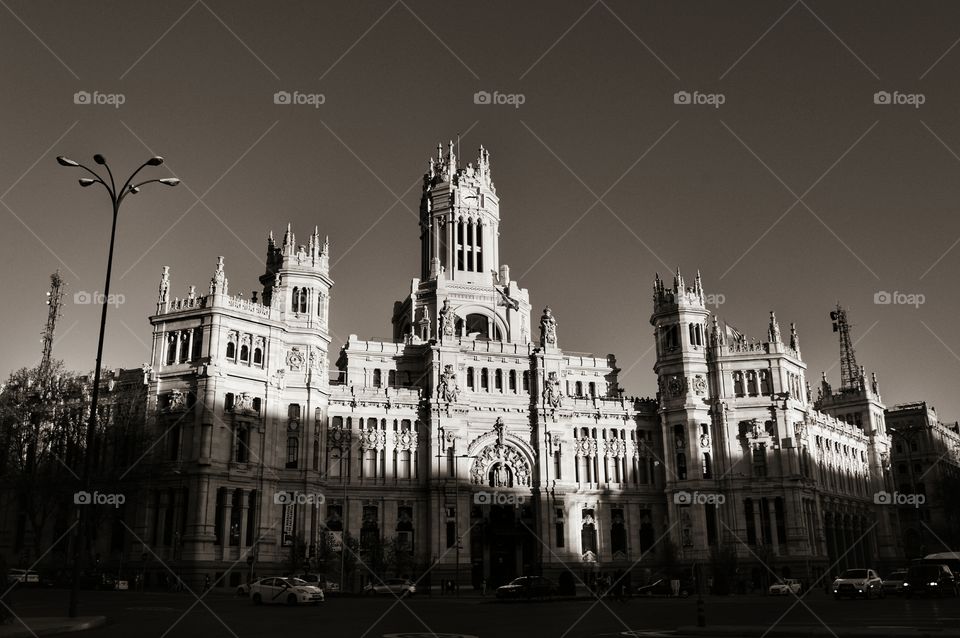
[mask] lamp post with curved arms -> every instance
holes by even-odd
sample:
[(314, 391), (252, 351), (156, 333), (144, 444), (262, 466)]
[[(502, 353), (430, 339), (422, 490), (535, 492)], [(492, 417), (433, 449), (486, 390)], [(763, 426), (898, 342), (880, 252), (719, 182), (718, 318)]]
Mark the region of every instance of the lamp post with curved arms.
[[(112, 224), (99, 331), (98, 345), (89, 418), (86, 435), (86, 450), (81, 481), (83, 490), (87, 490), (89, 486), (91, 462), (90, 454), (93, 449), (96, 429), (103, 348), (118, 215), (121, 204), (128, 195), (137, 194), (142, 186), (151, 183), (160, 183), (171, 187), (179, 184), (180, 180), (174, 177), (147, 180), (134, 184), (133, 180), (139, 172), (147, 166), (156, 167), (163, 163), (163, 158), (158, 156), (151, 157), (132, 173), (118, 191), (113, 174), (104, 156), (96, 153), (93, 158), (96, 164), (103, 166), (107, 174), (107, 180), (95, 171), (75, 161), (62, 156), (56, 158), (60, 166), (83, 169), (93, 177), (83, 177), (78, 180), (81, 187), (87, 187), (98, 183), (106, 189), (110, 197), (112, 206)], [(84, 507), (78, 503), (76, 531), (74, 535), (73, 563), (73, 575), (68, 615), (74, 618), (77, 614), (79, 591), (81, 542), (84, 534)]]

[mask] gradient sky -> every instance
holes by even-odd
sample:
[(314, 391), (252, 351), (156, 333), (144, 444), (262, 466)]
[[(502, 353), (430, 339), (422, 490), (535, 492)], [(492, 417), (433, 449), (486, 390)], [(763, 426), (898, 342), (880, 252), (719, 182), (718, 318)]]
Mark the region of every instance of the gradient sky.
[[(927, 399), (947, 422), (960, 418), (957, 274), (960, 267), (960, 118), (960, 45), (960, 7), (954, 2), (626, 2), (465, 2), (263, 3), (210, 0), (158, 2), (7, 2), (0, 9), (0, 52), (5, 90), (0, 95), (0, 229), (4, 238), (2, 291), (3, 373), (38, 361), (49, 274), (59, 266), (69, 285), (54, 353), (72, 369), (92, 369), (96, 352), (97, 306), (73, 303), (75, 293), (102, 291), (110, 220), (105, 193), (77, 186), (78, 173), (55, 165), (58, 153), (85, 160), (99, 151), (124, 175), (154, 152), (168, 159), (152, 176), (178, 175), (184, 186), (148, 188), (125, 204), (119, 225), (113, 287), (124, 303), (110, 310), (105, 364), (123, 368), (146, 362), (161, 266), (170, 264), (173, 292), (183, 297), (190, 283), (205, 291), (219, 254), (224, 256), (232, 292), (258, 289), (268, 230), (281, 233), (288, 220), (304, 241), (314, 224), (331, 237), (334, 286), (331, 310), (334, 339), (389, 337), (392, 306), (419, 271), (417, 211), (421, 176), (436, 145), (462, 134), (463, 158), (473, 160), (479, 143), (488, 147), (501, 204), (501, 255), (538, 309), (552, 305), (564, 349), (617, 355), (628, 394), (653, 394), (650, 282), (678, 264), (690, 278), (699, 267), (708, 293), (723, 295), (719, 315), (750, 335), (765, 336), (768, 311), (775, 308), (785, 331), (796, 320), (811, 383), (824, 371), (839, 384), (838, 347), (827, 313), (838, 300), (849, 308), (859, 362), (878, 374), (886, 403)], [(273, 104), (280, 90), (325, 96), (321, 107)], [(523, 106), (474, 104), (475, 91), (524, 95)], [(675, 91), (724, 95), (723, 106), (674, 104)], [(76, 91), (124, 95), (123, 106), (74, 104)], [(878, 290), (923, 295), (924, 305), (874, 304)], [(922, 106), (874, 104), (875, 91), (925, 96)]]

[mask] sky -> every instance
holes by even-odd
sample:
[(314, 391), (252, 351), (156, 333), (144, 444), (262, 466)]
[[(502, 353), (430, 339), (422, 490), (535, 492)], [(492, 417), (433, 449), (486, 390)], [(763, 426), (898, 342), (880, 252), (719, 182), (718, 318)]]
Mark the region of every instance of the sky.
[(822, 372), (839, 385), (839, 346), (827, 315), (838, 301), (848, 309), (859, 363), (877, 374), (886, 404), (926, 399), (949, 423), (960, 418), (957, 274), (960, 267), (960, 88), (960, 6), (950, 2), (704, 1), (465, 2), (404, 0), (354, 3), (191, 0), (86, 3), (7, 0), (0, 9), (0, 75), (7, 89), (0, 94), (0, 230), (3, 238), (0, 321), (3, 325), (2, 374), (39, 361), (50, 273), (59, 268), (68, 286), (53, 353), (74, 370), (93, 369), (100, 307), (90, 301), (103, 291), (110, 226), (109, 199), (100, 187), (80, 189), (81, 172), (56, 165), (57, 154), (87, 162), (101, 152), (121, 179), (155, 153), (167, 163), (143, 171), (144, 178), (178, 176), (177, 189), (152, 184), (124, 203), (119, 220), (104, 360), (108, 367), (134, 367), (147, 360), (161, 266), (171, 265), (172, 293), (183, 296), (191, 283), (203, 292), (222, 254), (232, 292), (258, 289), (270, 229), (281, 235), (288, 221), (303, 240), (314, 226), (330, 236), (333, 286), (332, 339), (389, 337), (392, 306), (419, 271), (417, 212), (422, 175), (437, 143), (460, 138), (462, 158), (473, 161), (480, 143), (490, 151), (492, 175), (501, 199), (501, 260), (530, 295), (535, 310), (551, 305), (563, 349), (617, 356), (628, 396), (655, 393), (650, 315), (654, 272), (671, 279), (678, 265), (690, 282), (698, 268), (717, 314), (750, 336), (765, 337), (769, 310), (775, 310), (785, 333), (795, 321), (813, 387)]

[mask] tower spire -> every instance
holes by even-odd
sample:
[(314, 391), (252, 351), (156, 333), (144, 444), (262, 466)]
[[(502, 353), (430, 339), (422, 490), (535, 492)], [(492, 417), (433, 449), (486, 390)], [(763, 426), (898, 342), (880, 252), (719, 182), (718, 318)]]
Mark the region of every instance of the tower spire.
[(772, 343), (781, 343), (781, 333), (779, 324), (774, 311), (771, 310), (768, 331), (768, 341)]

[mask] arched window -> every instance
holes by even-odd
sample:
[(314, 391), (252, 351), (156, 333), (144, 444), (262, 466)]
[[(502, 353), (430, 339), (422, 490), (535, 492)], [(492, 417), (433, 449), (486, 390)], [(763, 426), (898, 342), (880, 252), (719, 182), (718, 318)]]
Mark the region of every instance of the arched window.
[(258, 365), (263, 365), (263, 352), (261, 348), (257, 346), (254, 350), (253, 364)]
[(464, 222), (462, 218), (460, 218), (457, 224), (457, 270), (464, 270), (465, 260), (464, 231)]
[(502, 392), (503, 390), (503, 375), (501, 369), (496, 369), (494, 373), (494, 386), (497, 391)]
[(474, 371), (474, 367), (468, 367), (466, 375), (466, 383), (467, 387), (471, 390), (475, 389)]
[(203, 333), (202, 328), (198, 327), (193, 330), (192, 333), (193, 342), (191, 355), (193, 360), (196, 360), (200, 358), (202, 354), (202, 341)]
[(249, 346), (245, 344), (240, 347), (240, 362), (249, 362)]
[(294, 313), (298, 311), (299, 299), (299, 293), (300, 287), (293, 287), (292, 291), (291, 300), (291, 309)]
[(231, 341), (227, 343), (226, 354), (226, 359), (236, 359), (236, 344)]
[(469, 271), (474, 271), (474, 255), (473, 251), (474, 237), (474, 225), (471, 220), (467, 225), (467, 240), (466, 242), (467, 246), (466, 263), (467, 261), (466, 270)]
[(575, 396), (580, 397), (584, 396), (583, 395), (583, 383), (580, 381), (576, 381), (575, 384)]
[(752, 370), (747, 372), (747, 391), (750, 396), (755, 396), (759, 393), (758, 389), (757, 376), (756, 372)]
[(377, 388), (381, 387), (382, 381), (382, 374), (380, 369), (374, 369), (372, 376), (372, 383), (373, 387)]
[(588, 385), (589, 391), (589, 396), (592, 397), (596, 397), (596, 383), (591, 381)]
[(313, 450), (312, 469), (315, 471), (319, 471), (320, 453), (320, 445), (319, 440), (315, 439), (313, 443)]
[(180, 345), (179, 362), (185, 362), (189, 360), (189, 355), (190, 337), (188, 331), (183, 331), (180, 335)]
[(530, 372), (526, 369), (522, 374), (522, 387), (524, 392), (529, 391), (530, 387)]
[[(177, 343), (177, 338), (176, 333), (171, 333), (168, 338), (168, 343), (166, 361), (167, 365), (176, 363)], [(231, 357), (228, 343), (228, 358)]]
[(308, 295), (308, 288), (301, 288), (299, 295), (298, 312), (303, 313), (307, 313)]
[(489, 382), (488, 371), (486, 368), (482, 368), (480, 374), (480, 384), (481, 390), (485, 391), (489, 391)]
[(483, 227), (482, 223), (478, 221), (476, 228), (476, 242), (475, 246), (476, 260), (476, 272), (483, 272), (483, 256), (482, 252), (483, 240)]
[(322, 318), (324, 304), (323, 293), (319, 293), (317, 299), (317, 316)]
[(680, 452), (676, 454), (677, 474), (677, 480), (686, 480), (687, 476), (686, 458), (684, 453)]
[(508, 374), (508, 387), (510, 391), (516, 393), (517, 389), (517, 375), (515, 370), (510, 370)]
[(744, 384), (744, 380), (742, 372), (733, 372), (734, 393), (736, 397), (743, 397), (745, 394)]
[(388, 370), (388, 387), (397, 387), (397, 370)]

